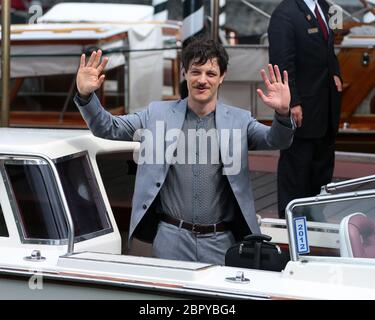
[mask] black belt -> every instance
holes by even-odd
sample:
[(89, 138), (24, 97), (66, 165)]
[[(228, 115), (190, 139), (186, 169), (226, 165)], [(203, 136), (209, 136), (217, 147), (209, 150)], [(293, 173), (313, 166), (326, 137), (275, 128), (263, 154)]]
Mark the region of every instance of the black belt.
[(160, 219), (165, 222), (187, 230), (193, 233), (201, 234), (205, 234), (217, 232), (220, 232), (230, 230), (225, 222), (222, 222), (215, 224), (206, 225), (194, 224), (181, 220), (177, 219), (165, 214), (161, 214)]

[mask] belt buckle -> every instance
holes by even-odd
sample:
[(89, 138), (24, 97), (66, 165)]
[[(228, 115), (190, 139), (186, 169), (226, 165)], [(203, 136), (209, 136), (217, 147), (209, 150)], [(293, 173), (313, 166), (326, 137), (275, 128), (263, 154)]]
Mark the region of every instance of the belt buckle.
[(194, 234), (200, 234), (200, 232), (195, 230), (197, 228), (197, 224), (194, 223), (192, 227), (191, 232)]

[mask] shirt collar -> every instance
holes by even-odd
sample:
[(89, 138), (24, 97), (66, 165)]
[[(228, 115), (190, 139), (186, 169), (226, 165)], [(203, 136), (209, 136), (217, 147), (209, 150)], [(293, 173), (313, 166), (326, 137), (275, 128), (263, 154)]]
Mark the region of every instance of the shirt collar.
[(314, 15), (315, 17), (315, 11), (314, 13), (315, 7), (317, 3), (315, 0), (304, 0), (305, 4), (307, 5), (310, 10)]
[(208, 114), (203, 117), (199, 117), (196, 113), (189, 108), (189, 106), (187, 106), (187, 111), (186, 116), (192, 118), (196, 120), (206, 120), (211, 118), (215, 116), (215, 110)]
[(316, 17), (315, 12), (315, 6), (317, 5), (321, 15), (323, 19), (327, 26), (327, 23), (325, 17), (317, 0), (303, 0), (310, 10), (315, 17)]

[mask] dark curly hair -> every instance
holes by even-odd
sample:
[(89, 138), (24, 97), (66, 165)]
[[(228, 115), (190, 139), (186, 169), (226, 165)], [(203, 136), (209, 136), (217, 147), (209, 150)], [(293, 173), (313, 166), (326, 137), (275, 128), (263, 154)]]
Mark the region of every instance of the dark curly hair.
[(182, 51), (182, 64), (186, 73), (189, 68), (192, 62), (198, 65), (203, 65), (209, 60), (216, 58), (220, 69), (220, 75), (222, 75), (226, 72), (229, 58), (227, 53), (224, 47), (219, 43), (205, 37), (200, 36), (192, 39), (189, 43)]

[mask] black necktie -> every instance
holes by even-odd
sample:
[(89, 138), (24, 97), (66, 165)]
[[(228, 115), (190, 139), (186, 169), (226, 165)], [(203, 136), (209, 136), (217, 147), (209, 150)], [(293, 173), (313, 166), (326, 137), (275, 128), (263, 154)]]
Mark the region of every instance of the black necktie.
[(315, 10), (316, 17), (318, 21), (320, 28), (323, 34), (324, 39), (327, 41), (328, 39), (328, 30), (326, 25), (321, 15), (317, 4), (316, 4), (315, 8), (314, 12)]

